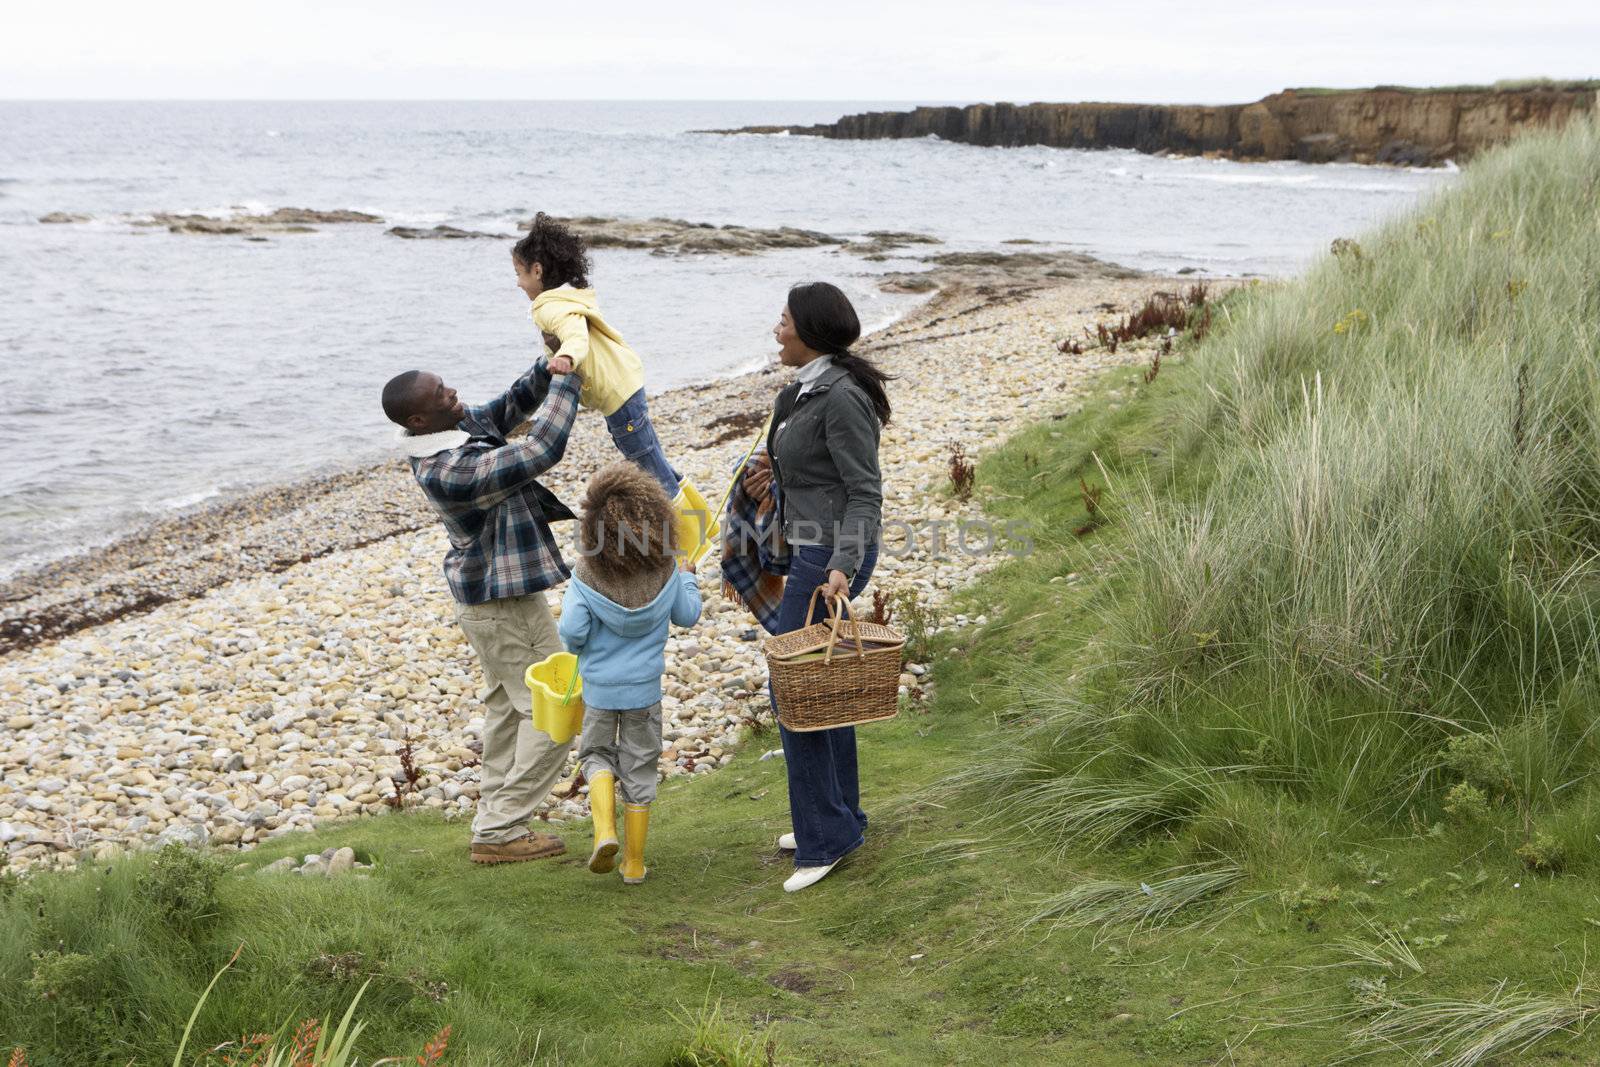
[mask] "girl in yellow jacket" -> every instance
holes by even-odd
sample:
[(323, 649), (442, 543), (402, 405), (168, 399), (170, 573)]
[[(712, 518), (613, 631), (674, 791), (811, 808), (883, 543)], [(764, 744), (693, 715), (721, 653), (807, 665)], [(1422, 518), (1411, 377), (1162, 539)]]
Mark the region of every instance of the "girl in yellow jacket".
[(555, 336), (557, 347), (549, 367), (557, 375), (577, 368), (582, 378), (580, 406), (600, 411), (620, 453), (658, 480), (670, 499), (678, 492), (680, 477), (668, 461), (649, 418), (640, 359), (600, 314), (594, 290), (588, 286), (589, 255), (580, 236), (541, 211), (534, 219), (529, 233), (513, 247), (512, 256), (518, 286), (532, 302), (532, 318), (542, 333)]

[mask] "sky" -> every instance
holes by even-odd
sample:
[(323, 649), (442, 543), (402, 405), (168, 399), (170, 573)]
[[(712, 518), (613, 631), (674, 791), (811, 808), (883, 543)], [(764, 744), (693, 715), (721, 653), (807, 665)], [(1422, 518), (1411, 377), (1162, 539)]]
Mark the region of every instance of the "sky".
[(1475, 83), (1527, 76), (1600, 77), (1600, 3), (1595, 0), (1346, 0), (1043, 2), (1039, 0), (931, 0), (702, 3), (691, 0), (605, 0), (590, 4), (492, 1), (351, 3), (344, 0), (237, 0), (229, 5), (210, 0), (35, 0), (9, 4), (0, 49), (0, 99), (716, 99), (755, 100), (1232, 102), (1252, 100), (1287, 86)]

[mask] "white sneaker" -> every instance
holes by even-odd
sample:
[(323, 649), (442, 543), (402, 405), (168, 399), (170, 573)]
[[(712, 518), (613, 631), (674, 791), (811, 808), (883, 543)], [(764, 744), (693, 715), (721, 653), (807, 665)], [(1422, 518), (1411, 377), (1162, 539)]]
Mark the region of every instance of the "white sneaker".
[(784, 882), (784, 891), (789, 892), (795, 892), (810, 886), (821, 880), (832, 871), (839, 861), (837, 860), (827, 865), (819, 867), (800, 867)]
[(791, 832), (780, 835), (777, 839), (777, 848), (784, 851), (795, 851), (797, 848), (797, 840), (795, 835)]

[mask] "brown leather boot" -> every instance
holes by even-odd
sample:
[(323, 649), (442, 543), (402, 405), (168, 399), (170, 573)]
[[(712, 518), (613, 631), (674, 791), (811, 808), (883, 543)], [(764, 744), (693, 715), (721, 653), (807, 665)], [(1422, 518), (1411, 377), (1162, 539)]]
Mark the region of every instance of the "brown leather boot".
[(565, 845), (559, 837), (546, 833), (532, 833), (507, 843), (497, 844), (474, 842), (471, 846), (471, 860), (475, 863), (490, 864), (527, 861), (558, 856), (565, 852)]

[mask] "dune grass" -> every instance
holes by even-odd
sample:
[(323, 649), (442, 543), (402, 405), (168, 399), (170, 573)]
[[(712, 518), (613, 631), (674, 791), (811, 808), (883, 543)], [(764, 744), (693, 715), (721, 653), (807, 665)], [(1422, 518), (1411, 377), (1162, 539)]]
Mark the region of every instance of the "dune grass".
[[(1101, 847), (1136, 834), (1186, 827), (1225, 856), (1240, 851), (1238, 806), (1273, 797), (1316, 808), (1329, 826), (1399, 825), (1412, 816), (1438, 817), (1443, 789), (1463, 783), (1518, 814), (1529, 839), (1565, 799), (1585, 795), (1600, 756), (1594, 664), (1600, 661), (1600, 131), (1585, 121), (1561, 137), (1531, 139), (1482, 160), (1458, 188), (1362, 243), (1346, 242), (1298, 283), (1247, 294), (1230, 309), (1232, 323), (1194, 356), (1194, 372), (1153, 417), (1169, 462), (1110, 471), (1106, 509), (1118, 509), (1119, 534), (1104, 552), (1067, 544), (1101, 575), (1102, 657), (1078, 667), (1074, 685), (1043, 679), (1044, 706), (1018, 748), (974, 772), (988, 789), (1009, 782), (1016, 821), (1054, 835), (1061, 848)], [(1569, 863), (1591, 863), (1597, 848), (1571, 834)]]
[[(1144, 397), (1146, 423), (1102, 450), (1017, 440), (979, 472), (979, 482), (1017, 482), (1016, 464), (1105, 479), (1100, 509), (1114, 518), (1101, 537), (1076, 539), (1071, 506), (1060, 508), (1053, 557), (1087, 584), (1096, 637), (1086, 655), (1056, 666), (1049, 640), (1026, 641), (1002, 737), (986, 757), (948, 781), (954, 795), (986, 795), (995, 822), (1025, 827), (1063, 856), (1155, 850), (1173, 864), (1230, 865), (1282, 885), (1329, 854), (1379, 845), (1555, 878), (1592, 875), (1600, 858), (1595, 776), (1600, 763), (1600, 321), (1600, 124), (1585, 119), (1559, 134), (1527, 138), (1481, 159), (1455, 188), (1377, 233), (1345, 241), (1297, 282), (1240, 292), (1218, 331)], [(1393, 1005), (1362, 1031), (1370, 1044), (1392, 1033), (1423, 1034), (1449, 1014)], [(1033, 490), (996, 502), (1004, 514), (1037, 515), (1050, 504)], [(1515, 1042), (1461, 1037), (1471, 1063)], [(1439, 1002), (1505, 1011), (1511, 993)], [(1303, 910), (1335, 904), (1307, 882)], [(1542, 1018), (1588, 1018), (1556, 1010)]]

